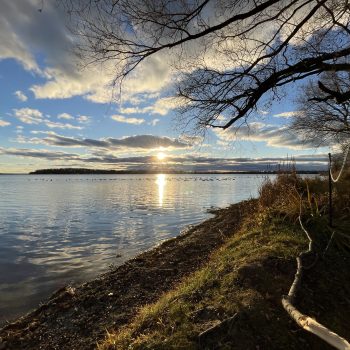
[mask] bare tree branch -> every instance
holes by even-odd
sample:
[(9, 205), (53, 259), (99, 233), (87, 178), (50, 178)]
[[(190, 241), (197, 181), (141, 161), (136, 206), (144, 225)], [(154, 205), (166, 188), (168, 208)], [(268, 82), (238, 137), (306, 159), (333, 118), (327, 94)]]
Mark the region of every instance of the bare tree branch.
[(169, 57), (179, 71), (178, 97), (181, 104), (181, 118), (187, 117), (196, 128), (217, 127), (226, 129), (241, 119), (246, 119), (266, 96), (273, 99), (279, 96), (280, 88), (304, 79), (319, 80), (315, 87), (320, 91), (312, 98), (314, 103), (321, 103), (332, 99), (339, 104), (350, 100), (350, 90), (340, 92), (331, 88), (319, 79), (323, 72), (348, 72), (350, 68), (349, 58), (350, 54), (350, 10), (347, 0), (177, 0), (64, 0), (64, 5), (71, 15), (71, 26), (79, 38), (78, 52), (89, 62), (114, 62), (116, 69), (116, 82), (129, 74), (148, 57), (160, 55)]

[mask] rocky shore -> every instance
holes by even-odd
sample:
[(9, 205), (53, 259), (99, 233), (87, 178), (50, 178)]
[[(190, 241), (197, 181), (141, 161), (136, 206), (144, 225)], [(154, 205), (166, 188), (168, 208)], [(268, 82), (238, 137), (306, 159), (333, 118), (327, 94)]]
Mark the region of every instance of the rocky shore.
[(163, 294), (175, 286), (179, 281), (205, 264), (211, 253), (223, 243), (227, 237), (234, 234), (239, 227), (242, 217), (252, 203), (248, 201), (236, 204), (224, 209), (214, 211), (215, 216), (192, 228), (176, 238), (167, 241), (155, 248), (142, 254), (120, 266), (100, 276), (94, 280), (78, 286), (68, 286), (59, 290), (53, 294), (47, 302), (32, 312), (7, 325), (0, 330), (0, 349), (36, 349), (71, 349), (95, 349), (97, 343), (105, 337), (108, 330), (114, 330), (130, 321), (135, 315), (141, 306), (154, 302)]

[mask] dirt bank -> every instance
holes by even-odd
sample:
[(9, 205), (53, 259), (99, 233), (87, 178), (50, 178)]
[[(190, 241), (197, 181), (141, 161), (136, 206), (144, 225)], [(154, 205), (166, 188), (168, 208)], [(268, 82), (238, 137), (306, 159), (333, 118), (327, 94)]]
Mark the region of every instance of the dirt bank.
[(104, 338), (108, 329), (115, 329), (129, 322), (141, 306), (156, 301), (161, 294), (171, 289), (185, 276), (196, 270), (206, 262), (211, 253), (224, 242), (225, 237), (233, 235), (239, 227), (242, 218), (254, 203), (250, 201), (233, 205), (228, 208), (215, 211), (215, 217), (192, 228), (183, 235), (165, 242), (159, 246), (138, 256), (119, 267), (102, 275), (96, 279), (76, 287), (66, 287), (54, 293), (46, 304), (14, 322), (7, 325), (0, 330), (0, 350), (9, 349), (94, 349), (97, 342)]

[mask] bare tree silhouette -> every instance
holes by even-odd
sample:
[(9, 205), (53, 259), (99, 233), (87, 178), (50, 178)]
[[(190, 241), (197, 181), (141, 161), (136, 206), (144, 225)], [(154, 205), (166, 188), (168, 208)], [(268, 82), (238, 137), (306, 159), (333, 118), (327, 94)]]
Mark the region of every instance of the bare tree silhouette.
[(333, 98), (337, 104), (350, 100), (350, 91), (332, 90), (323, 79), (322, 72), (350, 72), (349, 56), (350, 52), (350, 3), (346, 0), (147, 0), (64, 0), (64, 5), (71, 16), (73, 28), (81, 40), (78, 48), (79, 54), (90, 62), (115, 62), (116, 72), (116, 82), (126, 76), (148, 57), (161, 54), (170, 56), (181, 73), (176, 92), (181, 105), (182, 115), (199, 130), (209, 126), (226, 129), (240, 120), (245, 120), (257, 107), (258, 103), (280, 97), (282, 87), (306, 78), (318, 81), (312, 85), (317, 96)]
[(299, 102), (301, 112), (293, 118), (291, 126), (295, 131), (309, 141), (313, 139), (318, 144), (325, 144), (334, 143), (339, 144), (348, 143), (350, 138), (350, 100), (345, 98), (350, 90), (350, 72), (326, 72), (321, 75), (322, 81), (314, 82), (309, 82), (305, 85), (304, 94), (300, 95)]

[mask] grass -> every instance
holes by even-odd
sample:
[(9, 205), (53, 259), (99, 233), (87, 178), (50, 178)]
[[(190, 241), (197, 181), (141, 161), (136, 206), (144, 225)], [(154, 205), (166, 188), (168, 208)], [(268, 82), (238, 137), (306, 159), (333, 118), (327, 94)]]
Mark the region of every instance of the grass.
[[(348, 211), (343, 209), (349, 207), (349, 188), (350, 177), (345, 177), (345, 182), (340, 183), (335, 191), (336, 229), (327, 227), (326, 207), (327, 197), (325, 182), (319, 179), (304, 181), (293, 173), (286, 175), (281, 174), (274, 183), (268, 181), (261, 189), (259, 198), (252, 213), (246, 217), (240, 230), (213, 254), (205, 266), (186, 278), (173, 290), (160, 297), (156, 303), (142, 307), (133, 322), (118, 330), (110, 330), (104, 342), (98, 345), (99, 349), (137, 350), (150, 349), (301, 349), (329, 349), (328, 345), (298, 328), (281, 307), (281, 296), (287, 293), (295, 273), (295, 257), (307, 247), (307, 239), (296, 222), (301, 207), (303, 219), (318, 246), (319, 260), (313, 269), (306, 271), (298, 300), (301, 311), (312, 316), (343, 336), (348, 336), (350, 328), (346, 316), (350, 311), (350, 289), (349, 254), (348, 249), (350, 226)], [(229, 322), (219, 323), (235, 315), (235, 319)], [(334, 230), (333, 240), (325, 251)], [(212, 327), (212, 332), (201, 334)]]

